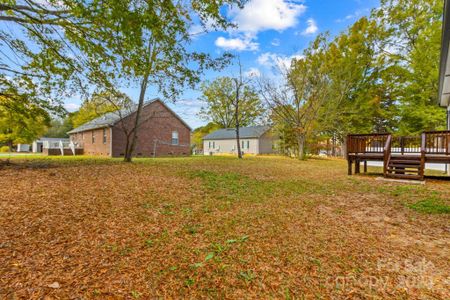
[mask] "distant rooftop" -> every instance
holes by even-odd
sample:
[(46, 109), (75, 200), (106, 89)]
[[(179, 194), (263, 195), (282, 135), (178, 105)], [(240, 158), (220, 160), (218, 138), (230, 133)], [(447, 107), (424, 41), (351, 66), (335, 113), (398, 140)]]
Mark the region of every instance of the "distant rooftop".
[[(97, 118), (85, 123), (80, 126), (75, 128), (67, 133), (70, 134), (87, 131), (89, 130), (103, 128), (112, 126), (117, 123), (120, 119), (125, 117), (131, 114), (137, 110), (137, 105), (135, 105), (130, 108), (125, 108), (117, 111), (111, 112), (104, 114)], [(154, 99), (144, 104), (145, 105), (150, 104), (158, 99)]]
[(54, 138), (46, 137), (42, 137), (35, 141), (38, 142), (42, 142), (47, 141), (51, 142), (68, 141), (71, 139), (67, 138)]
[[(259, 138), (270, 129), (270, 126), (251, 126), (249, 127), (240, 127), (239, 132), (240, 138)], [(236, 139), (236, 132), (234, 128), (227, 128), (223, 129), (219, 129), (203, 137), (204, 140), (215, 140), (232, 139)]]

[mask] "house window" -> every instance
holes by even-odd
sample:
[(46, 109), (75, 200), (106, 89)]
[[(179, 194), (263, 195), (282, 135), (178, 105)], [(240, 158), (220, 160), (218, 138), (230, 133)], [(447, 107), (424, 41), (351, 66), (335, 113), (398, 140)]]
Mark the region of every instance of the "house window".
[(96, 132), (92, 131), (92, 144), (96, 143), (95, 142), (95, 133)]
[(244, 141), (242, 139), (241, 144), (241, 148), (244, 149), (245, 147)]
[(208, 148), (211, 149), (211, 141), (209, 141), (208, 144)]
[(213, 147), (215, 150), (215, 142), (213, 140)]
[(247, 149), (251, 148), (248, 146), (250, 145), (248, 140), (247, 142)]
[(103, 143), (106, 144), (107, 138), (106, 132), (106, 128), (104, 128), (103, 131)]
[(177, 131), (173, 131), (172, 134), (172, 145), (178, 145), (179, 143), (179, 138), (178, 133)]

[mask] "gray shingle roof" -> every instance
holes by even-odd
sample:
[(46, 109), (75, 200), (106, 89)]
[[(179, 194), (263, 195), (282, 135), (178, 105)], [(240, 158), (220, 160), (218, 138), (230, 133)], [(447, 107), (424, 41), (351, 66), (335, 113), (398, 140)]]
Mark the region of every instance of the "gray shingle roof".
[[(118, 111), (106, 113), (97, 118), (85, 123), (80, 126), (69, 131), (68, 134), (70, 134), (84, 131), (112, 126), (117, 123), (120, 119), (129, 115), (137, 110), (137, 105), (133, 105), (133, 106), (129, 108), (125, 108)], [(156, 100), (156, 98), (144, 104), (146, 105)]]
[[(115, 125), (120, 119), (130, 115), (137, 110), (137, 105), (134, 105), (133, 107), (114, 112), (107, 113), (80, 126), (69, 131), (68, 134), (71, 134), (99, 128), (109, 127)], [(157, 98), (149, 101), (144, 104), (144, 106), (148, 105), (156, 101), (159, 101), (180, 120), (187, 128), (192, 129), (181, 118), (167, 106), (164, 102)]]
[[(270, 129), (270, 126), (252, 126), (250, 127), (240, 127), (239, 132), (240, 138), (259, 138)], [(227, 128), (225, 129), (220, 129), (213, 132), (202, 138), (205, 140), (213, 140), (232, 139), (236, 138), (235, 128)]]

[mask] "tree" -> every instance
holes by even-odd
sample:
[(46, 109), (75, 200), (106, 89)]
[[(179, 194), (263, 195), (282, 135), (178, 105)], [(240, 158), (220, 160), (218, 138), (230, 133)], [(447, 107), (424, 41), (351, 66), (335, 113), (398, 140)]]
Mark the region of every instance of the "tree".
[(78, 111), (73, 113), (70, 118), (71, 118), (72, 123), (75, 128), (81, 126), (81, 125), (94, 119), (109, 112), (113, 112), (118, 111), (125, 108), (129, 108), (132, 104), (131, 99), (126, 95), (122, 93), (105, 91), (103, 92), (95, 93), (90, 99), (86, 99), (83, 103)]
[(213, 122), (209, 122), (207, 125), (196, 128), (192, 133), (192, 143), (196, 149), (203, 149), (203, 137), (212, 132), (223, 127)]
[(185, 86), (194, 87), (200, 80), (200, 76), (205, 68), (221, 69), (227, 61), (228, 55), (214, 59), (205, 53), (188, 51), (188, 46), (191, 41), (190, 29), (195, 19), (199, 19), (202, 25), (207, 23), (220, 28), (226, 28), (230, 25), (220, 12), (220, 7), (225, 4), (234, 5), (242, 5), (240, 0), (219, 0), (215, 1), (201, 0), (193, 2), (163, 1), (150, 2), (135, 0), (122, 1), (116, 0), (108, 0), (100, 2), (93, 2), (90, 8), (82, 12), (89, 20), (101, 20), (101, 22), (93, 22), (95, 31), (99, 31), (104, 39), (98, 45), (108, 51), (102, 58), (103, 65), (102, 69), (111, 70), (107, 73), (101, 72), (96, 73), (98, 81), (107, 83), (113, 81), (129, 84), (133, 82), (138, 84), (139, 94), (136, 113), (132, 116), (133, 124), (129, 138), (126, 143), (124, 160), (130, 163), (136, 143), (141, 114), (148, 87), (153, 86), (166, 99), (176, 99)]
[(229, 128), (234, 127), (236, 132), (237, 151), (239, 159), (243, 157), (240, 147), (239, 127), (243, 126), (247, 126), (255, 123), (257, 119), (262, 116), (264, 109), (257, 91), (250, 84), (250, 79), (243, 76), (241, 65), (239, 61), (239, 75), (235, 77), (220, 77), (211, 82), (207, 82), (202, 85), (203, 99), (207, 107), (202, 107), (200, 114), (204, 119), (208, 119), (224, 128)]
[(439, 0), (383, 0), (379, 9), (374, 12), (372, 18), (378, 21), (378, 27), (386, 30), (383, 41), (384, 47), (380, 49), (393, 67), (389, 69), (389, 73), (382, 81), (392, 90), (399, 107), (398, 117), (399, 121), (398, 131), (402, 134), (416, 134), (426, 130), (445, 129), (445, 110), (441, 109), (436, 105), (438, 94), (438, 78), (442, 21), (443, 1)]
[(56, 117), (51, 120), (50, 123), (49, 127), (47, 131), (44, 135), (45, 137), (56, 138), (67, 138), (69, 137), (67, 133), (69, 131), (73, 129), (73, 124), (71, 119), (71, 115), (68, 115), (67, 117), (61, 118)]
[(12, 152), (13, 145), (20, 143), (30, 143), (45, 132), (50, 122), (50, 117), (46, 110), (32, 103), (22, 95), (17, 95), (13, 98), (12, 95), (15, 91), (8, 91), (10, 97), (0, 96), (0, 144), (7, 144)]
[(8, 93), (3, 92), (12, 89), (17, 89), (18, 93), (33, 94), (29, 99), (33, 104), (61, 115), (65, 113), (62, 99), (73, 93), (87, 93), (89, 85), (94, 84), (89, 75), (98, 70), (97, 65), (98, 59), (91, 59), (97, 53), (103, 53), (104, 49), (97, 47), (98, 39), (103, 39), (92, 25), (92, 20), (87, 20), (83, 15), (83, 11), (92, 7), (92, 2), (73, 0), (50, 0), (46, 1), (28, 0), (13, 0), (0, 3), (0, 21), (7, 25), (0, 28), (1, 51), (0, 60), (0, 93), (7, 97)]
[(325, 59), (328, 71), (327, 75), (331, 86), (329, 98), (321, 109), (319, 115), (319, 124), (316, 136), (324, 135), (330, 137), (333, 145), (339, 143), (343, 144), (345, 153), (345, 144), (347, 134), (355, 132), (367, 133), (375, 130), (380, 131), (389, 130), (393, 125), (387, 124), (381, 120), (395, 120), (386, 114), (392, 109), (393, 103), (384, 91), (380, 78), (380, 74), (383, 70), (385, 63), (384, 57), (378, 54), (376, 50), (379, 38), (379, 33), (376, 22), (363, 17), (354, 24), (347, 30), (339, 35), (329, 44)]
[[(206, 104), (201, 109), (198, 115), (203, 119), (213, 122), (223, 128), (231, 128), (236, 126), (236, 117), (232, 99), (234, 98), (234, 85), (233, 78), (229, 77), (219, 77), (212, 81), (213, 82), (206, 81), (202, 83), (201, 88), (202, 96), (200, 100)], [(242, 126), (249, 126), (256, 123), (261, 117), (264, 111), (264, 109), (260, 100), (255, 91), (251, 91), (247, 88), (247, 93), (253, 93), (253, 95), (240, 105), (239, 114), (239, 121)]]
[(290, 69), (282, 70), (283, 80), (280, 84), (273, 83), (275, 81), (264, 79), (260, 80), (260, 89), (264, 99), (271, 111), (272, 119), (275, 124), (281, 124), (285, 131), (289, 132), (295, 136), (296, 141), (296, 145), (295, 153), (299, 159), (305, 159), (305, 152), (306, 140), (312, 133), (316, 125), (319, 112), (322, 107), (331, 94), (330, 84), (328, 76), (328, 66), (325, 62), (325, 57), (328, 47), (327, 41), (325, 35), (319, 35), (303, 53), (303, 57), (299, 59), (293, 59)]

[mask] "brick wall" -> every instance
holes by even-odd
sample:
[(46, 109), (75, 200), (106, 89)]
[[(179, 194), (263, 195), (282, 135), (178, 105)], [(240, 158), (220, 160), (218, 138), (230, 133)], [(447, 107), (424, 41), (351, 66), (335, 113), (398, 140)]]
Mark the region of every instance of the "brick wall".
[[(43, 151), (43, 155), (52, 156), (62, 155), (61, 154), (61, 150), (59, 149), (51, 148), (53, 149), (44, 148)], [(69, 156), (73, 155), (73, 153), (71, 149), (67, 149), (66, 147), (63, 151), (65, 156)], [(76, 156), (77, 155), (83, 155), (83, 149), (75, 149)]]
[[(134, 156), (138, 156), (148, 157), (153, 156), (155, 147), (155, 139), (159, 141), (156, 144), (156, 156), (166, 156), (175, 155), (177, 156), (190, 154), (190, 129), (159, 101), (156, 101), (144, 107), (141, 117), (142, 122), (139, 127), (138, 132), (138, 141), (134, 152)], [(112, 153), (114, 157), (123, 156), (125, 151), (126, 139), (125, 135), (119, 123), (112, 130), (113, 138)], [(178, 132), (179, 145), (171, 145), (173, 131)], [(124, 119), (125, 126), (129, 126), (134, 120), (134, 114)]]
[[(138, 141), (134, 152), (134, 156), (150, 157), (154, 155), (155, 145), (155, 139), (157, 140), (156, 147), (156, 156), (171, 156), (190, 155), (190, 130), (175, 114), (159, 101), (155, 101), (150, 104), (146, 105), (143, 109), (141, 117), (142, 121), (138, 130)], [(103, 155), (117, 157), (123, 156), (125, 151), (126, 143), (126, 137), (122, 129), (122, 125), (119, 121), (114, 127), (106, 128), (106, 143), (103, 142), (103, 129), (99, 129), (72, 134), (70, 137), (72, 141), (77, 143), (84, 149), (84, 153), (88, 155)], [(122, 121), (127, 128), (132, 128), (135, 118), (135, 114), (131, 114)], [(178, 145), (172, 145), (172, 132), (178, 132)], [(92, 142), (92, 134), (94, 135), (96, 141)]]
[[(90, 155), (94, 155), (111, 156), (111, 128), (101, 128), (97, 129), (74, 134), (70, 136), (72, 141), (79, 144), (84, 150), (84, 154)], [(105, 142), (103, 136), (105, 132), (106, 138)]]

